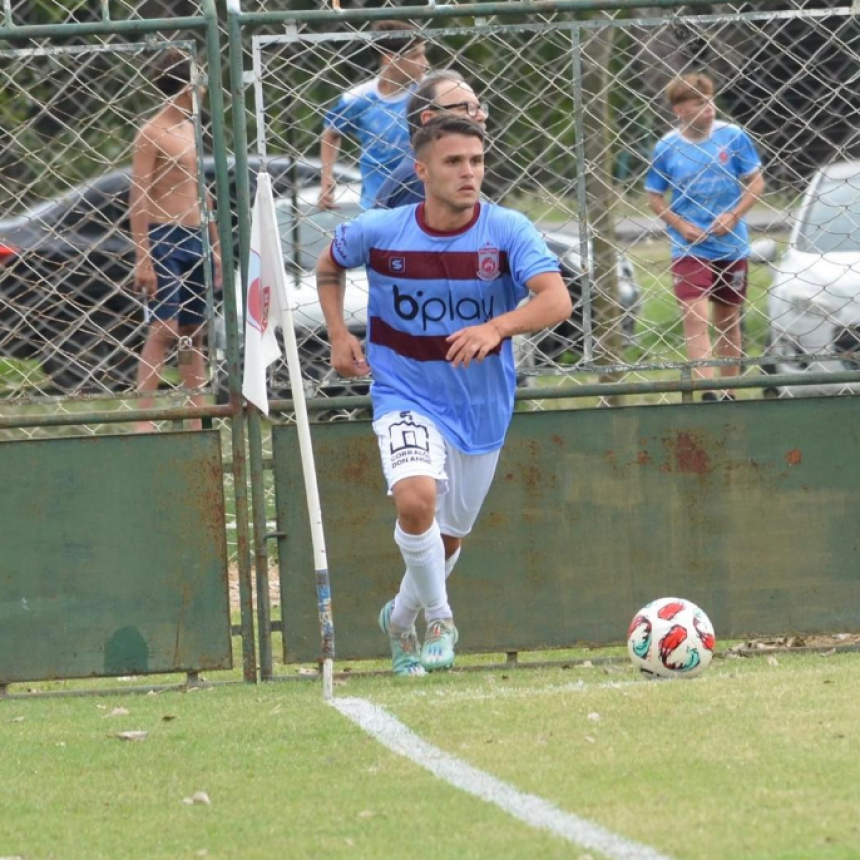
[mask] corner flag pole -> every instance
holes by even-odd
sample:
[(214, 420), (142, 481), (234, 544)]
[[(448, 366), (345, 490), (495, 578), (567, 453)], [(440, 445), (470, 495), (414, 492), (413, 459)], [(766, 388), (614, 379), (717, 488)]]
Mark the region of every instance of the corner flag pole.
[[(331, 592), (321, 508), (309, 422), (291, 306), (290, 286), (286, 277), (278, 239), (277, 245), (279, 264), (275, 266), (275, 287), (279, 298), (280, 323), (285, 345), (292, 395), (294, 401), (302, 467), (312, 539), (319, 623), (321, 632), (323, 697), (326, 702), (332, 699), (333, 691), (334, 629), (331, 604)], [(261, 196), (261, 205), (267, 207), (266, 220), (273, 225), (277, 224), (270, 177), (267, 171), (261, 171), (258, 183), (258, 192)]]

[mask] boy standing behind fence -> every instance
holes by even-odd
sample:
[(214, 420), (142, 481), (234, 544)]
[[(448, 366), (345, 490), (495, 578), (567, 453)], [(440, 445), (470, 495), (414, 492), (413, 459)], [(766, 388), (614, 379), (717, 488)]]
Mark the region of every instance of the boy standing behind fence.
[(376, 33), (392, 31), (392, 35), (372, 42), (379, 54), (380, 70), (378, 76), (345, 92), (325, 117), (325, 128), (321, 136), (322, 187), (318, 205), (323, 209), (335, 208), (333, 167), (339, 152), (342, 134), (354, 137), (361, 147), (359, 162), (362, 179), (361, 206), (366, 209), (371, 208), (382, 183), (410, 150), (409, 131), (406, 114), (412, 87), (428, 70), (424, 40), (415, 32), (400, 33), (395, 31), (416, 31), (415, 26), (406, 22), (380, 21), (372, 26)]
[[(735, 125), (716, 120), (713, 82), (706, 74), (688, 74), (671, 81), (665, 93), (680, 124), (657, 143), (646, 183), (651, 208), (667, 225), (672, 244), (672, 275), (675, 293), (682, 309), (687, 356), (690, 361), (710, 360), (715, 353), (719, 358), (741, 359), (741, 312), (747, 289), (748, 230), (743, 217), (764, 191), (760, 159), (747, 132)], [(741, 368), (736, 364), (720, 367), (722, 377), (736, 376)], [(713, 349), (709, 337), (708, 304), (717, 338)], [(693, 374), (702, 379), (713, 375), (710, 367), (697, 367)], [(718, 399), (714, 392), (705, 392), (703, 400)], [(672, 194), (669, 204), (663, 197), (667, 190)], [(731, 390), (724, 396), (734, 400)]]
[[(190, 338), (192, 348), (188, 357), (182, 356), (179, 365), (183, 386), (194, 391), (206, 384), (203, 345), (206, 305), (201, 213), (198, 186), (198, 158), (195, 129), (192, 119), (193, 97), (190, 79), (190, 60), (179, 52), (171, 50), (164, 53), (153, 67), (155, 85), (166, 98), (164, 106), (140, 128), (134, 143), (132, 184), (130, 198), (132, 235), (136, 251), (135, 288), (149, 301), (150, 326), (138, 369), (138, 391), (155, 392), (167, 350), (181, 338)], [(216, 287), (221, 283), (221, 265), (216, 224), (209, 224)], [(140, 432), (154, 430), (152, 422), (141, 422), (136, 429)], [(152, 408), (152, 398), (140, 400), (141, 408)], [(201, 397), (192, 397), (193, 405), (202, 405)]]

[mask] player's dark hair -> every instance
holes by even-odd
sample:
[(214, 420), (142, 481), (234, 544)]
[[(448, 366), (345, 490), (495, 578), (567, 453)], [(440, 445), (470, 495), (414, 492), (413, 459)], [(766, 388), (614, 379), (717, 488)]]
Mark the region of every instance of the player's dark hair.
[(483, 143), (485, 139), (485, 133), (483, 128), (472, 120), (466, 118), (448, 114), (443, 114), (421, 127), (416, 133), (413, 139), (413, 146), (416, 156), (424, 148), (442, 138), (452, 135), (463, 135), (477, 138)]
[(442, 70), (433, 73), (424, 78), (412, 95), (407, 108), (407, 118), (411, 139), (416, 133), (422, 126), (421, 119), (421, 113), (434, 103), (439, 85), (444, 82), (449, 82), (455, 84), (461, 83), (465, 80), (460, 73), (452, 70)]
[(411, 22), (391, 20), (375, 21), (370, 28), (372, 33), (391, 33), (391, 36), (385, 36), (372, 42), (373, 47), (381, 54), (393, 55), (405, 53), (416, 44), (426, 41), (420, 36), (417, 26)]
[(171, 49), (160, 55), (155, 61), (152, 68), (154, 84), (165, 97), (172, 97), (183, 91), (190, 85), (191, 69), (190, 59), (184, 54), (177, 50)]

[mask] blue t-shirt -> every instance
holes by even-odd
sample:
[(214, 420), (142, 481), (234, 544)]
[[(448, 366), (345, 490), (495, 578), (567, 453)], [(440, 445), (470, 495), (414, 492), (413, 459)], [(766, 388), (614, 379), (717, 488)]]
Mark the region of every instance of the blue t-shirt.
[(403, 90), (392, 96), (382, 96), (379, 91), (377, 78), (357, 86), (344, 93), (332, 109), (327, 113), (324, 121), (325, 127), (332, 128), (340, 134), (354, 137), (359, 143), (361, 150), (359, 165), (362, 177), (361, 206), (366, 209), (372, 208), (380, 186), (384, 180), (411, 149), (406, 114), (408, 104), (412, 94), (411, 90)]
[[(749, 136), (738, 126), (719, 121), (714, 123), (710, 136), (702, 141), (688, 141), (679, 130), (670, 131), (657, 143), (645, 184), (646, 191), (662, 194), (671, 189), (671, 211), (690, 223), (703, 229), (709, 228), (717, 216), (731, 209), (739, 202), (744, 190), (742, 179), (750, 176), (760, 169), (761, 161)], [(691, 244), (670, 226), (668, 232), (672, 242), (672, 258), (689, 256), (713, 260), (737, 260), (749, 256), (748, 229), (742, 219), (729, 234), (722, 236), (708, 235), (704, 241)]]
[(374, 208), (390, 209), (421, 202), (425, 199), (425, 192), (424, 185), (416, 174), (414, 163), (414, 156), (411, 154), (402, 160), (389, 177), (385, 179), (379, 190), (374, 204)]
[(431, 418), (451, 445), (468, 454), (486, 453), (501, 448), (512, 414), (516, 378), (511, 340), (506, 340), (481, 362), (472, 362), (469, 367), (455, 367), (447, 361), (447, 335), (514, 310), (528, 294), (527, 282), (541, 272), (559, 272), (559, 263), (531, 222), (522, 214), (488, 203), (477, 204), (472, 221), (458, 232), (440, 234), (424, 223), (424, 203), (390, 210), (372, 210), (337, 228), (331, 247), (332, 261), (342, 269), (366, 265), (369, 285), (367, 355), (373, 378), (371, 390), (375, 419), (393, 411), (414, 410)]

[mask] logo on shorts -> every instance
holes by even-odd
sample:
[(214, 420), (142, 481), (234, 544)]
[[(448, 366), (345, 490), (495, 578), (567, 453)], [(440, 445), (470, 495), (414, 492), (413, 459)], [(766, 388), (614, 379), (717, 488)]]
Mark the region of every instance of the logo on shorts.
[(406, 262), (405, 257), (391, 257), (389, 260), (389, 267), (391, 272), (397, 274), (401, 274), (405, 272), (406, 268)]
[(249, 324), (262, 335), (267, 330), (271, 300), (271, 288), (262, 284), (261, 259), (259, 253), (252, 250), (249, 261), (249, 271), (250, 285), (248, 291), (247, 311)]
[(403, 421), (392, 424), (389, 428), (390, 449), (393, 456), (408, 451), (420, 451), (429, 452), (430, 448), (428, 430), (426, 426), (414, 423), (412, 414), (408, 411), (400, 413)]
[(500, 254), (499, 249), (488, 245), (483, 247), (478, 250), (478, 268), (477, 275), (479, 279), (487, 281), (493, 280), (499, 276), (500, 270)]

